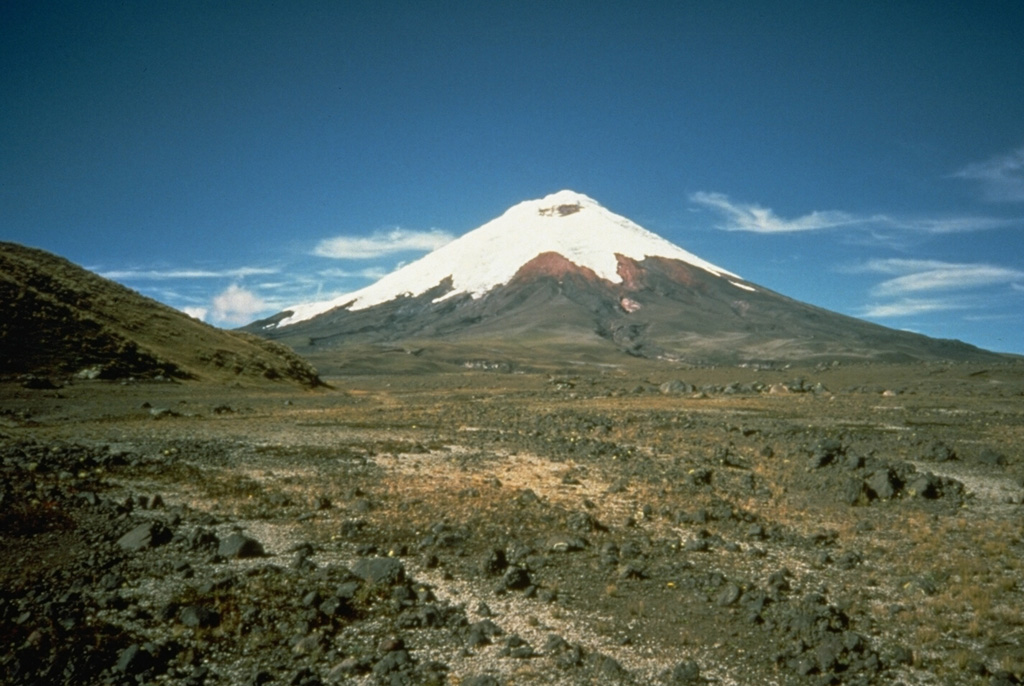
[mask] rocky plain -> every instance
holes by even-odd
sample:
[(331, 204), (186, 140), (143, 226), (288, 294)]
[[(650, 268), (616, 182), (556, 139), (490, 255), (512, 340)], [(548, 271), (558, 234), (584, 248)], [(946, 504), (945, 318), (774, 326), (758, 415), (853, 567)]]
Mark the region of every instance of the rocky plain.
[(1024, 364), (847, 364), (773, 370), (626, 365), (521, 372), (487, 365), (449, 373), (338, 375), (319, 388), (13, 376), (0, 381), (0, 682), (8, 684), (320, 685), (337, 684), (1017, 684), (1024, 674)]

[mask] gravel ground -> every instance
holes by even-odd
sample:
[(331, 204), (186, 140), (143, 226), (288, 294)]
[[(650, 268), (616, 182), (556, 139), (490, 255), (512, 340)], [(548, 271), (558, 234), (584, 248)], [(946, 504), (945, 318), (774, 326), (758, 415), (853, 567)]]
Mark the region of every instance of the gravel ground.
[(1024, 676), (1024, 440), (1024, 374), (1019, 366), (985, 369), (963, 367), (869, 367), (763, 373), (752, 370), (679, 370), (658, 379), (612, 370), (558, 376), (494, 374), (335, 378), (332, 389), (301, 392), (164, 383), (83, 382), (29, 389), (17, 379), (0, 383), (0, 574), (0, 682), (15, 684), (633, 684), (1015, 684)]

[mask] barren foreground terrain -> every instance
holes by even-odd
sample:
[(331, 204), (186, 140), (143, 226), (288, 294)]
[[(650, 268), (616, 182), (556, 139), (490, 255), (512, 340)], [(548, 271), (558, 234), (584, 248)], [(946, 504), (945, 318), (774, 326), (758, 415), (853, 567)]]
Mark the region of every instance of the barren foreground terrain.
[(160, 382), (79, 381), (56, 388), (12, 378), (0, 384), (0, 682), (14, 684), (623, 684), (1015, 684), (1024, 676), (1024, 365), (833, 366), (802, 370), (619, 368), (536, 374), (467, 371), (462, 374), (335, 377), (331, 389), (281, 391)]

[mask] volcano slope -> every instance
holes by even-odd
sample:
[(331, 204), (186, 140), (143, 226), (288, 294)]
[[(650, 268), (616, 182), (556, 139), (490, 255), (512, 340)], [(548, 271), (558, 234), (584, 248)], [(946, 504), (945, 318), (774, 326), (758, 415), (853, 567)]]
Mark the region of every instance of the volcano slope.
[(3, 683), (354, 684), (648, 684), (1016, 684), (1024, 674), (1024, 402), (1024, 368), (1021, 364), (828, 366), (803, 370), (677, 369), (636, 360), (628, 366), (532, 374), (487, 372), (331, 378), (333, 389), (251, 391), (202, 385), (81, 381), (55, 391), (0, 384), (0, 450), (3, 474), (0, 507), (0, 679)]

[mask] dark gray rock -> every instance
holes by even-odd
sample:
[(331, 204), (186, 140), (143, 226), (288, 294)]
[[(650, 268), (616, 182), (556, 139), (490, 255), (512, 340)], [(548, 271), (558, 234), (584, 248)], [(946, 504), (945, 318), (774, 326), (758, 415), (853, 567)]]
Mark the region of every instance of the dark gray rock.
[(172, 538), (172, 532), (166, 525), (159, 521), (154, 520), (139, 525), (118, 539), (117, 545), (126, 551), (135, 552), (159, 546), (168, 543)]
[(337, 595), (334, 595), (318, 604), (319, 611), (328, 617), (340, 617), (348, 615), (352, 613), (352, 607), (348, 599), (343, 598)]
[(896, 495), (897, 487), (893, 473), (888, 468), (875, 471), (865, 480), (865, 486), (868, 490), (870, 494), (879, 499), (885, 500), (890, 499)]
[(943, 443), (937, 442), (928, 446), (923, 452), (922, 459), (927, 461), (944, 462), (957, 459), (955, 451)]
[(910, 496), (928, 499), (935, 499), (941, 497), (941, 487), (942, 483), (940, 479), (931, 473), (925, 473), (917, 476), (910, 481), (906, 487), (906, 491)]
[(245, 535), (240, 532), (234, 532), (225, 539), (220, 542), (216, 553), (222, 557), (238, 559), (261, 557), (266, 554), (261, 543), (255, 539)]
[(839, 492), (838, 496), (841, 501), (849, 505), (856, 505), (862, 502), (865, 496), (865, 484), (862, 479), (851, 477), (842, 482), (839, 488)]
[(1003, 454), (986, 447), (982, 451), (979, 455), (979, 462), (989, 466), (997, 466), (1002, 467), (1007, 465), (1008, 463), (1007, 457)]
[(741, 588), (736, 584), (731, 582), (726, 584), (724, 588), (720, 591), (716, 597), (716, 604), (721, 607), (728, 607), (737, 603), (742, 594)]
[(121, 652), (114, 668), (118, 672), (131, 676), (139, 674), (152, 668), (156, 662), (154, 656), (145, 648), (138, 644), (132, 644)]
[(810, 463), (810, 468), (815, 469), (820, 468), (833, 463), (844, 453), (844, 448), (842, 443), (838, 439), (830, 438), (826, 438), (818, 442), (813, 451)]
[(646, 571), (642, 565), (636, 562), (628, 562), (620, 566), (618, 573), (618, 578), (624, 580), (630, 580), (628, 579), (638, 580), (646, 578)]
[(404, 671), (412, 666), (413, 662), (411, 657), (407, 650), (403, 649), (400, 649), (389, 652), (372, 667), (373, 674), (379, 677), (390, 675), (396, 672)]
[(220, 617), (219, 613), (212, 609), (201, 605), (189, 605), (182, 608), (179, 614), (179, 620), (183, 625), (194, 628), (211, 628), (220, 625)]
[(362, 558), (356, 561), (351, 570), (354, 575), (369, 583), (380, 585), (395, 585), (405, 580), (405, 570), (403, 564), (396, 558), (380, 557)]
[(659, 386), (659, 391), (663, 394), (668, 395), (672, 395), (692, 393), (695, 391), (695, 387), (688, 383), (678, 380), (671, 380), (663, 383)]
[(587, 665), (593, 672), (598, 682), (613, 683), (621, 683), (630, 681), (630, 673), (616, 660), (609, 656), (598, 653), (593, 653), (587, 659)]
[(570, 530), (579, 534), (586, 534), (591, 532), (600, 530), (604, 528), (590, 513), (583, 511), (577, 511), (570, 514), (566, 519), (567, 526)]
[(516, 634), (514, 634), (508, 637), (503, 648), (499, 653), (500, 656), (518, 659), (528, 659), (534, 657), (536, 654), (531, 645), (524, 639)]
[(504, 549), (496, 548), (491, 550), (480, 564), (482, 573), (489, 576), (496, 576), (502, 573), (508, 567), (508, 563)]
[(532, 585), (528, 571), (521, 567), (511, 567), (505, 573), (502, 578), (501, 583), (502, 588), (509, 590), (522, 590)]
[(701, 673), (699, 665), (694, 661), (685, 661), (677, 664), (672, 670), (667, 680), (670, 685), (675, 686), (681, 686), (689, 684), (701, 683)]
[(485, 645), (490, 644), (494, 638), (503, 635), (503, 631), (499, 626), (489, 619), (485, 619), (472, 624), (466, 629), (466, 642), (468, 646), (473, 648)]

